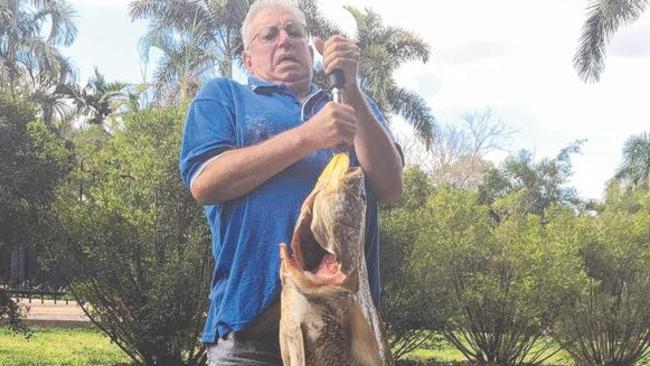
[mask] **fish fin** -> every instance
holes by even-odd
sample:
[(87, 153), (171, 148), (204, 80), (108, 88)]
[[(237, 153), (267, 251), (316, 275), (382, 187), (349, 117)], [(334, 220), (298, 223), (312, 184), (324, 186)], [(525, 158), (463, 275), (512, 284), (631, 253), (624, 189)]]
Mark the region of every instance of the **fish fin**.
[(290, 329), (283, 329), (281, 324), (280, 333), (280, 344), (281, 354), (284, 366), (306, 366), (303, 336), (302, 331), (300, 327), (293, 327)]
[(347, 289), (353, 293), (353, 294), (357, 293), (359, 284), (358, 277), (358, 272), (356, 268), (351, 272), (351, 273), (347, 275), (341, 286)]
[(351, 347), (353, 357), (358, 361), (360, 365), (367, 366), (382, 366), (376, 339), (368, 321), (356, 304), (351, 307), (350, 315), (351, 335)]
[(381, 332), (381, 341), (383, 345), (383, 348), (385, 351), (383, 355), (388, 365), (391, 366), (395, 365), (395, 362), (393, 358), (389, 342), (388, 341), (388, 336), (386, 332), (385, 322), (383, 318), (379, 312), (378, 315), (381, 326), (379, 327)]

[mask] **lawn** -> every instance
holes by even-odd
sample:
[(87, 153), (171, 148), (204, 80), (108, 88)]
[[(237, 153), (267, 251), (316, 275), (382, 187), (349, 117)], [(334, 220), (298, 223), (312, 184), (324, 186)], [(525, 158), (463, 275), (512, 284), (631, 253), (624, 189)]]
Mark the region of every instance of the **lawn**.
[[(406, 358), (410, 360), (418, 361), (433, 360), (440, 362), (445, 362), (464, 361), (466, 360), (462, 353), (446, 342), (442, 341), (436, 348), (425, 348), (427, 347), (420, 348), (408, 354)], [(566, 352), (561, 351), (551, 357), (542, 364), (547, 365), (569, 365), (574, 364)]]
[[(92, 328), (32, 328), (33, 332), (32, 336), (27, 339), (23, 336), (9, 331), (6, 327), (0, 326), (0, 366), (111, 366), (117, 364), (128, 364), (130, 360), (116, 345), (111, 343), (101, 332)], [(407, 359), (420, 361), (427, 360), (435, 360), (439, 362), (464, 361), (462, 354), (447, 344), (442, 344), (442, 347), (434, 348), (421, 348), (408, 355)], [(545, 364), (552, 365), (572, 365), (567, 355), (562, 352), (549, 359)], [(639, 362), (638, 366), (650, 365), (650, 356)]]
[(129, 361), (129, 359), (116, 345), (111, 343), (101, 332), (91, 328), (33, 328), (33, 335), (27, 339), (22, 335), (13, 333), (5, 327), (0, 327), (0, 366), (108, 366)]

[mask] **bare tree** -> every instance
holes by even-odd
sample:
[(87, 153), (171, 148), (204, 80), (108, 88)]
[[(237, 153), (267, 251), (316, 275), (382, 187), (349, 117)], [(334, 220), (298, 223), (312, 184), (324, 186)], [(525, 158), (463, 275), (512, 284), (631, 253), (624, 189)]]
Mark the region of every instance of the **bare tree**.
[(473, 111), (464, 113), (461, 126), (448, 124), (441, 128), (439, 136), (428, 149), (410, 133), (396, 133), (396, 137), (404, 152), (407, 165), (418, 165), (429, 174), (437, 185), (450, 185), (460, 189), (471, 189), (477, 187), (480, 182), (484, 171), (492, 164), (484, 158), (491, 152), (505, 149), (514, 131), (506, 126), (501, 120), (494, 116), (490, 108), (482, 111)]

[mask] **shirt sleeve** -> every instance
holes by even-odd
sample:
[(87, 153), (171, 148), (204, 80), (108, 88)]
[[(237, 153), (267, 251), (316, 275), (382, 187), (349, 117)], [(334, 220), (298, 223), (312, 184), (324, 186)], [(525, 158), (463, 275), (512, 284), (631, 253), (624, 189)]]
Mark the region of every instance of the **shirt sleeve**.
[(195, 99), (190, 107), (186, 120), (181, 145), (179, 163), (181, 175), (184, 184), (189, 188), (194, 179), (206, 166), (209, 162), (223, 152), (236, 147), (235, 115), (231, 107), (218, 100), (209, 98)]

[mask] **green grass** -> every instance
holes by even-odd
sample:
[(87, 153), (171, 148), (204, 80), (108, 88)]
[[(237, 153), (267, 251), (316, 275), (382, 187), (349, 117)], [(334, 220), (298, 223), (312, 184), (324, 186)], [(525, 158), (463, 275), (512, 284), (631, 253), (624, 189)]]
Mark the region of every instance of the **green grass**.
[[(121, 363), (129, 363), (129, 359), (117, 346), (113, 344), (98, 330), (90, 328), (32, 328), (34, 334), (28, 339), (21, 335), (11, 332), (5, 326), (0, 326), (0, 366), (109, 366)], [(412, 360), (433, 360), (444, 362), (465, 361), (464, 356), (448, 344), (442, 343), (440, 348), (421, 348), (410, 353), (406, 358)], [(561, 352), (544, 363), (551, 365), (570, 365), (573, 363), (564, 352)], [(650, 365), (650, 356), (639, 362), (639, 366)]]
[(114, 344), (112, 344), (100, 331), (90, 328), (32, 328), (33, 334), (28, 340), (22, 335), (11, 332), (5, 327), (0, 327), (0, 366), (108, 366), (116, 364), (129, 362), (129, 358)]
[(464, 361), (465, 357), (457, 350), (453, 347), (446, 343), (444, 343), (441, 348), (430, 349), (428, 348), (420, 348), (413, 351), (409, 353), (406, 357), (407, 359), (412, 360), (422, 361), (427, 360), (434, 360), (442, 362)]
[[(406, 358), (410, 360), (422, 361), (429, 360), (433, 360), (441, 362), (445, 362), (466, 361), (466, 359), (461, 352), (456, 349), (450, 344), (445, 341), (441, 341), (436, 345), (440, 347), (420, 348), (408, 354)], [(560, 351), (542, 363), (546, 365), (572, 365), (573, 361), (567, 353), (563, 351)]]
[[(441, 362), (447, 362), (466, 361), (466, 358), (461, 353), (444, 340), (437, 345), (441, 347), (435, 348), (431, 346), (417, 349), (405, 356), (407, 360), (421, 361), (433, 360)], [(546, 365), (574, 365), (575, 363), (568, 353), (562, 349), (541, 364)], [(650, 354), (649, 354), (638, 362), (637, 362), (635, 366), (650, 366)], [(547, 341), (553, 342), (549, 338)]]

